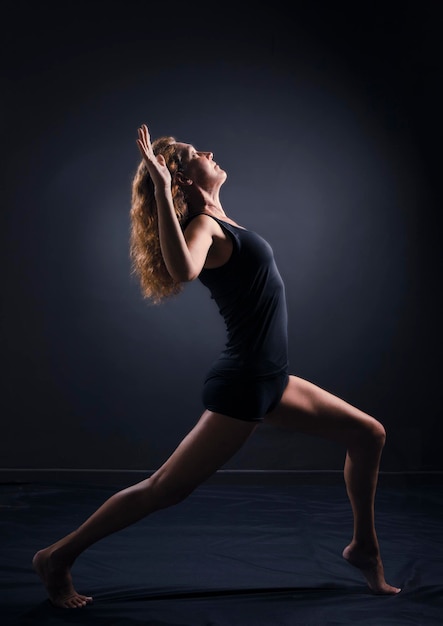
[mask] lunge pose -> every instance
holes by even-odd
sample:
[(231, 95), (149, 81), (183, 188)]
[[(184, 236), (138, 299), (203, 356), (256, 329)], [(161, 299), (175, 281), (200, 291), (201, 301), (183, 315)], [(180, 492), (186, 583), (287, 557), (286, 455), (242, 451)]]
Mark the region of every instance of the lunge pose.
[(386, 583), (375, 526), (374, 503), (381, 454), (385, 441), (385, 429), (379, 421), (337, 397), (288, 371), (287, 315), (284, 284), (275, 263), (272, 249), (261, 236), (239, 225), (224, 210), (218, 194), (228, 175), (213, 159), (213, 154), (169, 137), (162, 137), (152, 142), (146, 124), (139, 127), (137, 144), (142, 158), (132, 182), (130, 254), (134, 270), (138, 276), (143, 296), (158, 304), (179, 292), (185, 283), (198, 278), (209, 290), (225, 321), (227, 337), (225, 347), (207, 373), (202, 392), (205, 410), (195, 425), (167, 460), (152, 476), (111, 496), (81, 525), (66, 536), (34, 554), (33, 566), (45, 585), (52, 604), (71, 609), (84, 606), (93, 599), (76, 591), (70, 573), (74, 560), (92, 544), (158, 510), (180, 502), (228, 461), (263, 421), (291, 431), (316, 435), (341, 443), (346, 450), (344, 477), (354, 519), (353, 535), (342, 556), (361, 571), (374, 594), (396, 594), (401, 590)]

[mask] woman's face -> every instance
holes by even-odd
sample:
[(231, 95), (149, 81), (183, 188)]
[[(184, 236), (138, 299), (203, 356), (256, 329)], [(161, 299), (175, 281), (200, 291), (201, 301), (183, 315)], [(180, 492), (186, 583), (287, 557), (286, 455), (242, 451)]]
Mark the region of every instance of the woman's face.
[(211, 188), (216, 184), (220, 185), (226, 180), (227, 176), (226, 172), (219, 167), (213, 159), (213, 152), (205, 152), (198, 150), (191, 144), (177, 143), (178, 147), (181, 153), (181, 158), (183, 165), (182, 171), (185, 177), (193, 181), (193, 183), (205, 189)]

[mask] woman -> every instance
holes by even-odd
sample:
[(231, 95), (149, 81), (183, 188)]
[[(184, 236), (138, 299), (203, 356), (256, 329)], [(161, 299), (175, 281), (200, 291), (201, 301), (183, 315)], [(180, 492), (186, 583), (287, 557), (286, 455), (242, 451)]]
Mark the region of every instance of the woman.
[(93, 543), (140, 520), (152, 512), (180, 502), (232, 457), (262, 421), (293, 431), (324, 437), (344, 444), (347, 450), (344, 475), (354, 518), (353, 538), (343, 551), (343, 557), (362, 572), (370, 589), (376, 594), (396, 594), (401, 590), (386, 583), (374, 522), (374, 502), (380, 459), (386, 436), (383, 426), (375, 419), (305, 380), (288, 374), (286, 312), (284, 287), (269, 245), (258, 235), (241, 227), (225, 214), (218, 193), (228, 175), (214, 162), (212, 153), (199, 151), (189, 144), (177, 142), (171, 137), (162, 137), (151, 144), (148, 128), (144, 124), (138, 131), (137, 145), (143, 158), (133, 179), (132, 192), (130, 251), (134, 270), (139, 277), (143, 296), (157, 303), (181, 290), (183, 283), (199, 278), (210, 290), (225, 320), (227, 331), (226, 347), (208, 373), (203, 390), (205, 410), (197, 423), (168, 459), (151, 477), (113, 495), (75, 531), (34, 555), (33, 566), (45, 585), (53, 605), (68, 608), (81, 607), (91, 602), (93, 598), (77, 593), (71, 581), (70, 570), (76, 558)]

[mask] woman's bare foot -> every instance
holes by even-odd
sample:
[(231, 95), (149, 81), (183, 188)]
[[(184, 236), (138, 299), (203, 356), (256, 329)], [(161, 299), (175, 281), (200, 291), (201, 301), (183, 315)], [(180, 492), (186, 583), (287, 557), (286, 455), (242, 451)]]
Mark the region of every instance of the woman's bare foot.
[(360, 570), (366, 579), (369, 587), (374, 594), (383, 595), (395, 595), (402, 590), (386, 583), (384, 576), (384, 571), (381, 559), (378, 553), (374, 556), (369, 554), (351, 543), (343, 551), (342, 555), (345, 560), (352, 565)]
[(57, 564), (53, 554), (51, 548), (38, 551), (33, 557), (32, 564), (34, 569), (41, 579), (47, 590), (51, 603), (55, 606), (63, 608), (81, 608), (92, 602), (92, 597), (82, 595), (77, 592), (73, 585), (69, 567)]

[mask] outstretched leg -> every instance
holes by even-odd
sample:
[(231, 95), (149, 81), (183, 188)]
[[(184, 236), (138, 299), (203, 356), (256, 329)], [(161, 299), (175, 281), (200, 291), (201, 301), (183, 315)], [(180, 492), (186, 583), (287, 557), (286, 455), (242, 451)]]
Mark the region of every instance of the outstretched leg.
[(71, 533), (50, 546), (36, 553), (33, 559), (33, 566), (45, 585), (51, 601), (54, 605), (65, 608), (76, 608), (84, 606), (92, 601), (91, 597), (80, 594), (74, 589), (70, 572), (75, 559), (87, 548), (99, 540), (138, 521), (157, 510), (179, 503), (232, 457), (255, 429), (256, 424), (228, 417), (209, 411), (205, 411), (199, 421), (164, 464), (149, 478), (114, 494), (79, 527)]
[(375, 527), (374, 505), (380, 460), (386, 437), (385, 429), (380, 422), (344, 401), (311, 383), (295, 376), (290, 376), (289, 383), (277, 408), (265, 418), (267, 422), (282, 428), (313, 435), (321, 436), (344, 444), (347, 449), (344, 470), (344, 478), (354, 517), (354, 529), (352, 541), (343, 551), (343, 556), (348, 562), (361, 570), (371, 590), (377, 594), (395, 594), (401, 590), (386, 583)]

